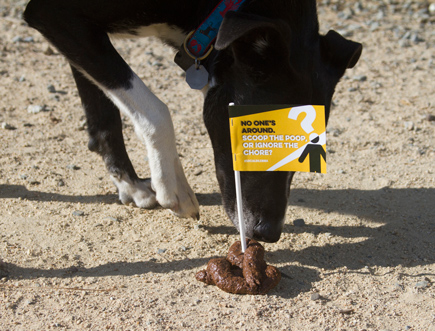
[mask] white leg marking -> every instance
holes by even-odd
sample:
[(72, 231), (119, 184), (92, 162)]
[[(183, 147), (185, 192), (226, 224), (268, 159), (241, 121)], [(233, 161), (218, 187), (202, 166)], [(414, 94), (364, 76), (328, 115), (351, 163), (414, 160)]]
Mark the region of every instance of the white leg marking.
[[(166, 105), (155, 96), (135, 74), (131, 81), (132, 89), (114, 89), (105, 91), (108, 96), (122, 112), (129, 116), (133, 123), (137, 134), (144, 142), (147, 148), (151, 173), (152, 187), (155, 191), (157, 200), (162, 207), (171, 209), (179, 217), (197, 217), (199, 212), (199, 205), (193, 192), (189, 185), (185, 176), (176, 150), (174, 129), (169, 111)], [(121, 181), (118, 187), (123, 187), (123, 192), (141, 190), (137, 187), (130, 187), (138, 183), (128, 183), (128, 181)]]

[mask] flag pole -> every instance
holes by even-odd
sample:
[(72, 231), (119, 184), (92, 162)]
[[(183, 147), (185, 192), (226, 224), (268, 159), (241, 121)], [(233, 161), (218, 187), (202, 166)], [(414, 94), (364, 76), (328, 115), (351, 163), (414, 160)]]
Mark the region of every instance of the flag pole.
[[(240, 171), (234, 171), (235, 175), (236, 197), (237, 205), (237, 209), (239, 224), (239, 230), (241, 241), (241, 245), (243, 254), (246, 250), (246, 243), (245, 226), (243, 210), (242, 195), (241, 184)], [(229, 106), (234, 106), (234, 103), (230, 103)]]
[(241, 186), (240, 171), (235, 171), (236, 196), (239, 224), (239, 229), (241, 241), (242, 252), (244, 253), (246, 250), (246, 244), (245, 225), (243, 212), (242, 195)]

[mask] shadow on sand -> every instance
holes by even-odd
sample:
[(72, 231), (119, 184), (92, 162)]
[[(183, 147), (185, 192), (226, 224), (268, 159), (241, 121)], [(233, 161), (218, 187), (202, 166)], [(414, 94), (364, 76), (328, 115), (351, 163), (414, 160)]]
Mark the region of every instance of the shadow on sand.
[[(340, 267), (347, 267), (350, 271), (358, 272), (366, 266), (394, 267), (400, 265), (407, 267), (419, 266), (435, 263), (435, 210), (432, 205), (435, 200), (435, 188), (405, 189), (383, 188), (378, 190), (330, 190), (292, 189), (290, 205), (316, 209), (324, 213), (334, 213), (379, 224), (373, 227), (357, 226), (312, 225), (308, 224), (301, 227), (285, 224), (284, 233), (310, 233), (317, 234), (328, 233), (333, 236), (348, 238), (361, 238), (360, 242), (328, 245), (320, 247), (313, 246), (300, 250), (284, 249), (267, 253), (268, 262), (272, 264), (298, 262), (305, 267), (288, 266), (281, 269), (284, 277), (276, 294), (288, 297), (309, 289), (312, 283), (320, 279), (315, 267), (330, 271)], [(73, 277), (79, 275), (84, 277), (127, 276), (150, 273), (164, 273), (198, 268), (207, 264), (208, 258), (161, 262), (148, 261), (132, 263), (121, 262), (111, 263), (89, 268), (74, 268), (45, 270), (41, 269), (28, 269), (13, 265), (2, 263), (3, 274), (11, 278), (42, 277)], [(33, 191), (28, 191), (24, 186), (8, 185), (0, 185), (0, 198), (16, 198), (20, 197), (36, 201), (49, 201), (91, 203), (103, 202), (114, 203), (118, 200), (115, 195), (71, 196)], [(197, 195), (201, 205), (221, 205), (220, 195), (216, 193)], [(231, 234), (237, 233), (232, 226), (209, 227), (206, 228), (211, 235), (224, 233)], [(303, 274), (303, 281), (295, 279)]]

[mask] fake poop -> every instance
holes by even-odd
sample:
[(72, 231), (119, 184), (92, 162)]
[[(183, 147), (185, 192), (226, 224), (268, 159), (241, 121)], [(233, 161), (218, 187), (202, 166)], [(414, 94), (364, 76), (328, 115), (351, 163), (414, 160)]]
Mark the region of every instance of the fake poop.
[(218, 258), (212, 259), (208, 262), (206, 270), (199, 271), (196, 275), (196, 279), (209, 285), (215, 285), (222, 290), (229, 293), (238, 294), (249, 294), (254, 295), (261, 294), (265, 294), (278, 285), (281, 278), (281, 274), (277, 268), (266, 264), (264, 260), (264, 247), (253, 239), (247, 239), (247, 247), (245, 253), (242, 252), (240, 241), (235, 242), (230, 248), (226, 258)]

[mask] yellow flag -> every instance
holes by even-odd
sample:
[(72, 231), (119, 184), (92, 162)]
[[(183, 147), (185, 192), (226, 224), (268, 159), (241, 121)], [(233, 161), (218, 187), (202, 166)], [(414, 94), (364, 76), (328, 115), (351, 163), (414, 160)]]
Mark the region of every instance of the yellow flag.
[(271, 105), (249, 106), (234, 106), (229, 106), (231, 141), (233, 157), (233, 166), (235, 171), (294, 171), (326, 173), (326, 146), (325, 113), (324, 106), (309, 105), (299, 106), (275, 106)]

